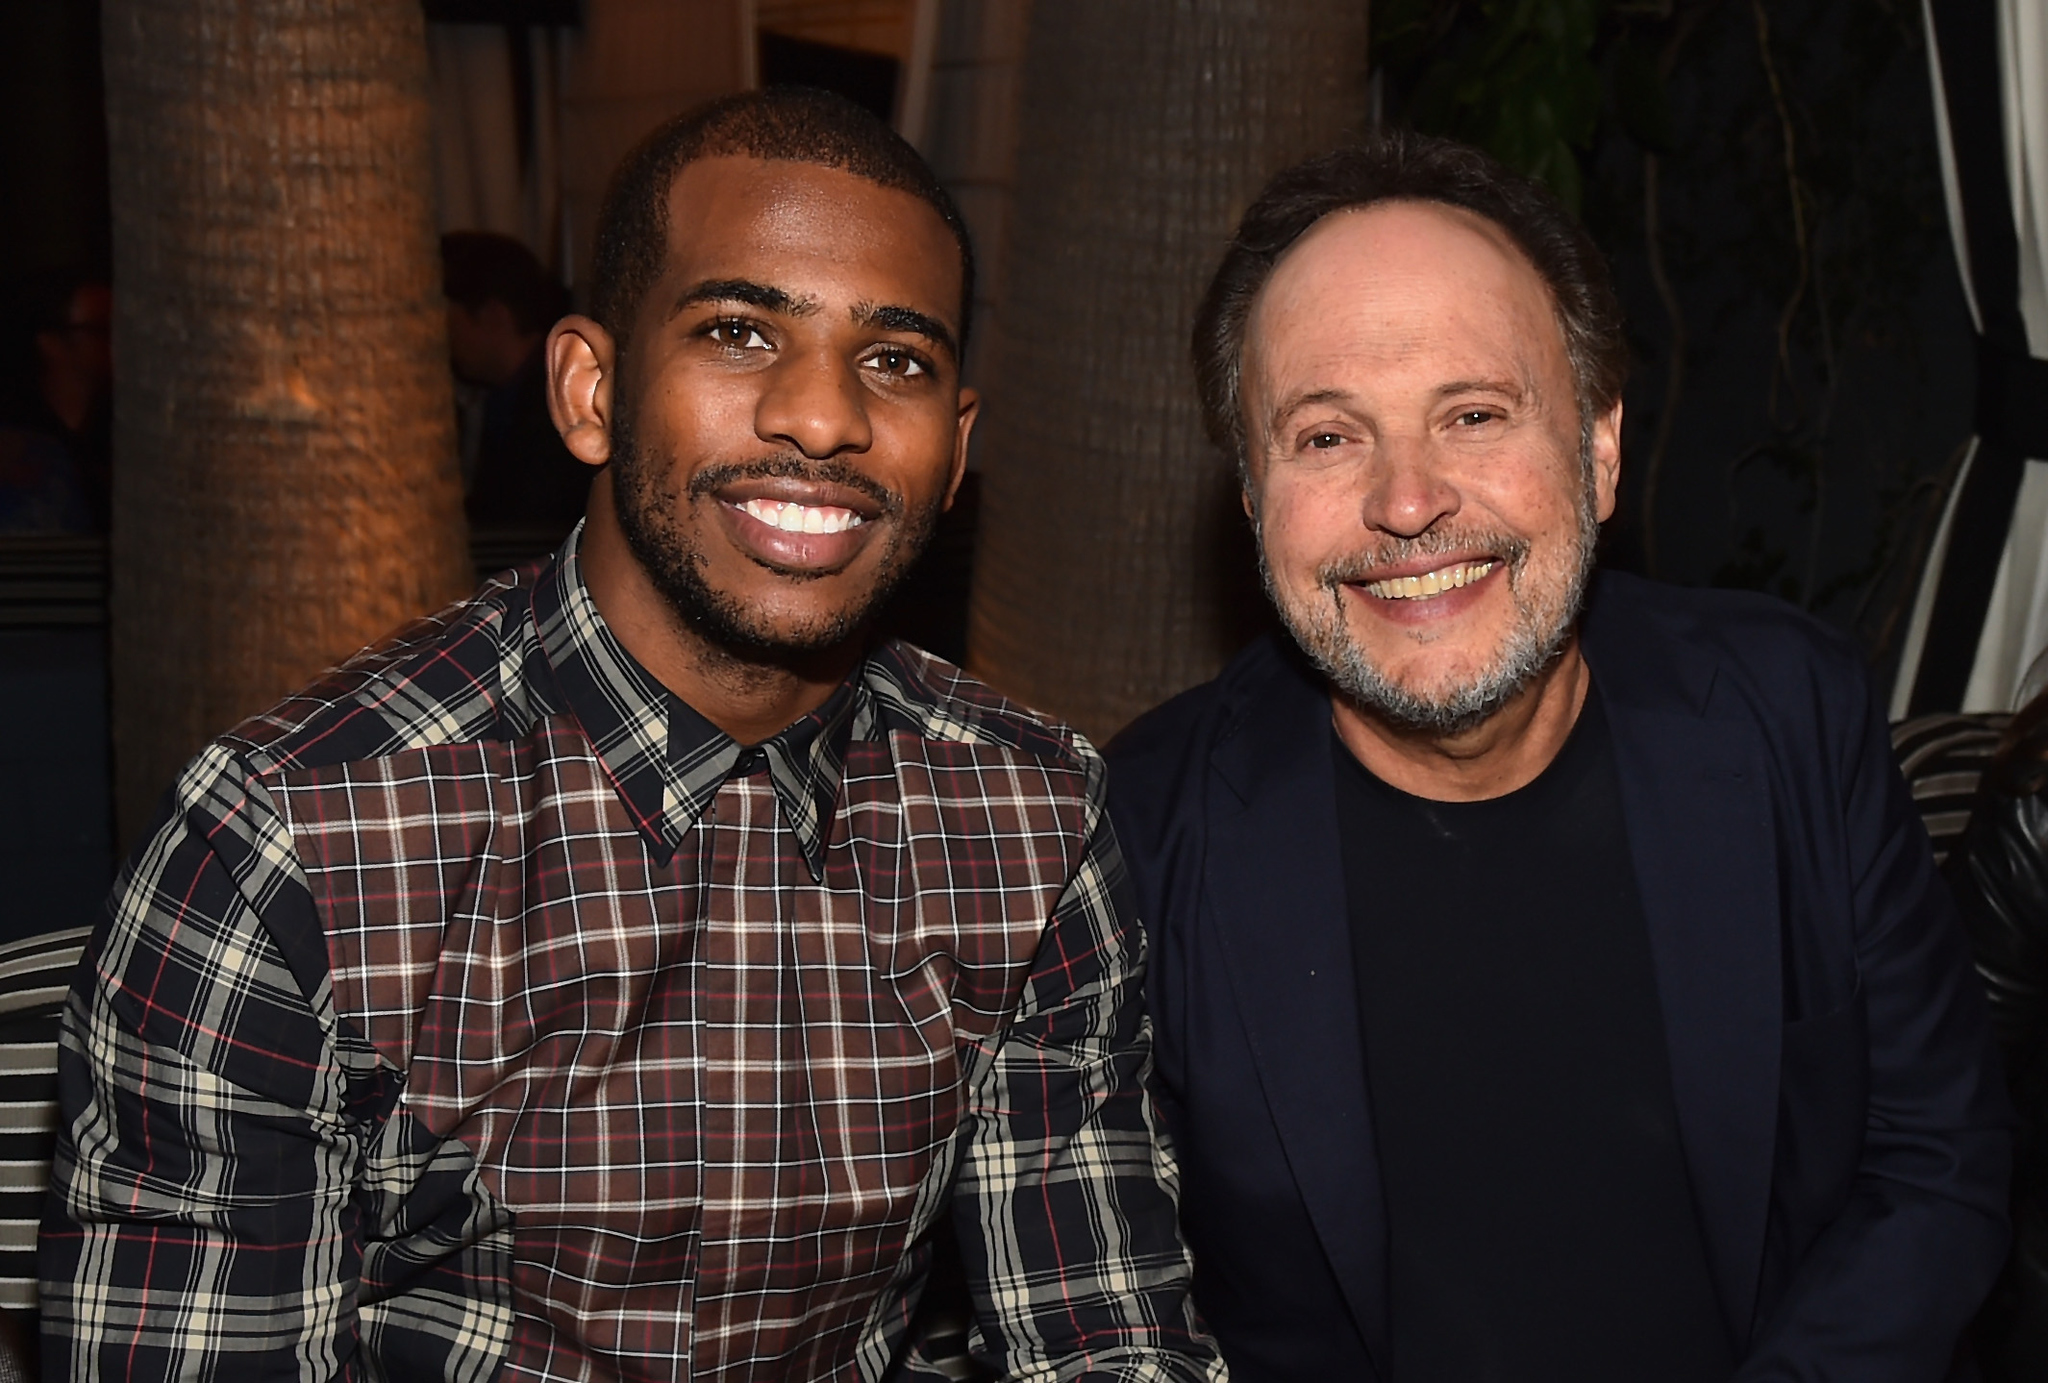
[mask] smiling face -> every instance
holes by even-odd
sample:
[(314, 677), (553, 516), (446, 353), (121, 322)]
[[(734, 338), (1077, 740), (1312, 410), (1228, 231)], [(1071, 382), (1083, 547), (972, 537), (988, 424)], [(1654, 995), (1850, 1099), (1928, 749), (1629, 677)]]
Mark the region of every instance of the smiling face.
[(959, 387), (960, 252), (945, 222), (921, 200), (833, 168), (803, 163), (714, 156), (684, 166), (668, 195), (668, 260), (639, 310), (614, 388), (608, 500), (631, 554), (686, 626), (713, 643), (738, 652), (805, 654), (831, 649), (851, 641), (915, 560), (961, 475), (976, 401)]
[(1454, 735), (1481, 723), (1549, 669), (1570, 638), (1600, 522), (1612, 513), (1618, 468), (1619, 405), (1581, 430), (1570, 363), (1546, 284), (1504, 233), (1484, 219), (1436, 203), (1393, 202), (1327, 216), (1290, 248), (1256, 298), (1245, 332), (1243, 399), (1247, 444), (1247, 506), (1255, 520), (1269, 592), (1296, 638), (1358, 708), (1400, 728)]

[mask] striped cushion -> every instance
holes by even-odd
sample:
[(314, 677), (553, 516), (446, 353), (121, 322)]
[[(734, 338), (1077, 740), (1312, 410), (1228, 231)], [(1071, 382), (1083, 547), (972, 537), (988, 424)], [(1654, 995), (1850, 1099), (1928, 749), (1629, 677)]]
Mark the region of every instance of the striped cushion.
[(0, 946), (0, 1309), (33, 1311), (37, 1305), (36, 1244), (56, 1130), (56, 1045), (63, 1004), (90, 929), (80, 928), (40, 935)]
[(2011, 716), (2000, 713), (1963, 714), (1937, 713), (1897, 723), (1890, 731), (1894, 753), (1931, 839), (1937, 864), (1942, 863), (1964, 830), (1979, 780)]

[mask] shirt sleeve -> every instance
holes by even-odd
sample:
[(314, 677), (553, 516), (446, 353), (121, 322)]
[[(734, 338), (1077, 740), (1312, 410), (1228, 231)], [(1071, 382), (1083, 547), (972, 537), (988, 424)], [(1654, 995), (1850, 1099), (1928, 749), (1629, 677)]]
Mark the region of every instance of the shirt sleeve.
[(123, 872), (70, 997), (59, 1048), (60, 1130), (40, 1254), (44, 1374), (53, 1379), (212, 1377), (328, 1379), (344, 1375), (354, 1351), (358, 1254), (349, 1194), (356, 1151), (313, 903), (282, 823), (246, 764), (216, 745), (187, 768), (161, 826)]
[(1143, 1005), (1143, 938), (1128, 877), (1103, 802), (1100, 762), (1093, 760), (1085, 857), (1060, 896), (1012, 1023), (989, 1041), (999, 1044), (970, 1090), (953, 1214), (964, 1270), (976, 1306), (969, 1346), (978, 1363), (1012, 1379), (1221, 1380), (1224, 1366), (1190, 1302), (1191, 1265), (1177, 1230), (1178, 1174), (1146, 1089), (1151, 1073), (1151, 1036)]

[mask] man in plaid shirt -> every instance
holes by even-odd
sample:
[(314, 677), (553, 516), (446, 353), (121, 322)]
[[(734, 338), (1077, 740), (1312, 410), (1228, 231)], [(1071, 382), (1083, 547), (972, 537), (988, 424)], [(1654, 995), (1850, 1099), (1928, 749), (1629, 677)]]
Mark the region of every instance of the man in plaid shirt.
[(592, 318), (565, 318), (548, 341), (553, 412), (573, 453), (598, 470), (586, 521), (550, 562), (505, 575), (213, 742), (183, 773), (159, 828), (123, 873), (71, 1000), (60, 1062), (64, 1120), (42, 1253), (45, 1370), (53, 1377), (852, 1380), (940, 1375), (938, 1279), (966, 1283), (967, 1344), (977, 1367), (1015, 1378), (1221, 1379), (1222, 1369), (1189, 1304), (1171, 1166), (1147, 1100), (1141, 945), (1092, 747), (910, 647), (862, 639), (877, 604), (912, 562), (959, 481), (977, 401), (957, 381), (972, 263), (959, 213), (908, 145), (836, 97), (770, 90), (715, 104), (661, 129), (620, 169), (600, 226)]

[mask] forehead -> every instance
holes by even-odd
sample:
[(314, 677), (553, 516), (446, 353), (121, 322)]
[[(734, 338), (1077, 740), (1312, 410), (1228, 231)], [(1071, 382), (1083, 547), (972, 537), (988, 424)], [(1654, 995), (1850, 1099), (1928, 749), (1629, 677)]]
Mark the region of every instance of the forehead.
[[(1420, 365), (1445, 354), (1489, 349), (1542, 358), (1569, 369), (1549, 286), (1507, 234), (1492, 222), (1462, 209), (1429, 202), (1398, 201), (1334, 213), (1317, 222), (1284, 253), (1256, 297), (1247, 326), (1247, 351), (1271, 364), (1303, 345), (1319, 352), (1340, 349), (1389, 356)], [(1464, 369), (1468, 362), (1443, 358), (1445, 369)]]
[(695, 283), (706, 279), (744, 279), (814, 296), (917, 307), (957, 327), (961, 276), (960, 253), (950, 228), (924, 200), (836, 168), (809, 163), (717, 155), (693, 161), (679, 171), (667, 195), (668, 231), (664, 277)]

